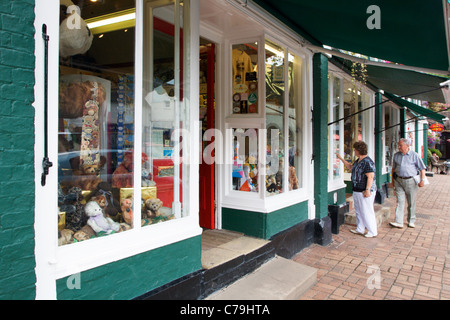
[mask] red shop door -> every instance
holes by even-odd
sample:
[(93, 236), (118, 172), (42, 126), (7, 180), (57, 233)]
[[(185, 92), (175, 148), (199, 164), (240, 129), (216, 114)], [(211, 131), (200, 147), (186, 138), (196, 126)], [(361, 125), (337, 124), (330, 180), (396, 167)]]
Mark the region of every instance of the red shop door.
[[(199, 117), (202, 122), (202, 138), (205, 130), (214, 128), (215, 109), (214, 102), (215, 56), (215, 44), (201, 45), (200, 58), (200, 113)], [(215, 164), (205, 163), (203, 156), (199, 168), (199, 209), (200, 225), (202, 228), (215, 229)], [(202, 155), (204, 148), (213, 141), (203, 141), (203, 138), (201, 144)]]

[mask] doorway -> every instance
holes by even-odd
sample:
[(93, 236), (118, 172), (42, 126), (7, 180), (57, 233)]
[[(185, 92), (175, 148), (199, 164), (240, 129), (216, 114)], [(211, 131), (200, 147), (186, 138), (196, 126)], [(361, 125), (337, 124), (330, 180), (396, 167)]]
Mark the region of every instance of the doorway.
[(199, 114), (199, 120), (201, 124), (201, 141), (200, 149), (201, 153), (200, 157), (199, 174), (199, 219), (201, 227), (207, 229), (215, 229), (215, 163), (211, 160), (214, 155), (214, 150), (205, 156), (204, 151), (214, 140), (214, 136), (209, 139), (205, 139), (205, 133), (209, 129), (214, 129), (215, 125), (215, 44), (205, 39), (200, 38), (200, 62), (199, 79), (200, 83)]

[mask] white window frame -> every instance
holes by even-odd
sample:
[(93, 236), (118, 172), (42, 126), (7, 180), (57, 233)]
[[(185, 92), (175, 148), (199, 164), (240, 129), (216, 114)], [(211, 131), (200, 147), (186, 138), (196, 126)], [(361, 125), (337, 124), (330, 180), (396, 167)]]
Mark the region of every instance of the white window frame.
[[(312, 70), (310, 66), (312, 58), (312, 54), (294, 45), (289, 46), (282, 35), (266, 32), (257, 36), (242, 38), (234, 38), (226, 40), (224, 47), (226, 51), (223, 55), (228, 63), (224, 63), (224, 97), (222, 101), (223, 105), (222, 116), (224, 120), (224, 165), (220, 175), (224, 182), (221, 186), (220, 207), (261, 212), (269, 212), (309, 200), (313, 195), (313, 171), (311, 162), (307, 155), (312, 153), (311, 139), (306, 138), (312, 136), (312, 127), (310, 110), (307, 106), (311, 105), (312, 93), (310, 89), (312, 85)], [(265, 154), (267, 139), (266, 135), (265, 98), (265, 80), (261, 86), (261, 75), (265, 75), (265, 42), (266, 38), (284, 48), (285, 54), (285, 61), (287, 61), (289, 52), (303, 60), (302, 67), (301, 81), (298, 85), (302, 93), (302, 101), (299, 107), (302, 117), (303, 134), (301, 143), (303, 156), (301, 167), (302, 173), (300, 178), (302, 187), (296, 190), (292, 190), (270, 197), (265, 197), (265, 188), (260, 187), (258, 193), (231, 190), (231, 164), (229, 159), (232, 159), (232, 134), (230, 129), (239, 128), (253, 128), (258, 130), (258, 186), (265, 186)], [(258, 114), (232, 114), (231, 101), (232, 84), (231, 67), (232, 59), (231, 55), (232, 45), (258, 41), (258, 96)], [(286, 124), (289, 117), (287, 99), (288, 93), (285, 91), (284, 120)], [(284, 125), (285, 143), (288, 143), (288, 126)], [(285, 167), (286, 177), (283, 181), (288, 182), (288, 162), (285, 160)], [(285, 67), (285, 82), (287, 78), (288, 71)], [(221, 221), (221, 211), (217, 216)]]
[[(35, 213), (36, 299), (56, 299), (56, 280), (71, 275), (196, 236), (200, 235), (203, 230), (199, 227), (198, 204), (198, 145), (199, 137), (198, 122), (190, 121), (189, 152), (183, 153), (189, 164), (189, 188), (190, 196), (188, 216), (141, 228), (138, 214), (135, 215), (134, 228), (125, 232), (59, 247), (57, 235), (57, 189), (58, 181), (57, 166), (58, 152), (57, 145), (58, 121), (53, 121), (58, 109), (59, 37), (59, 1), (43, 0), (36, 3), (35, 34), (36, 77), (34, 106), (36, 110), (35, 125), (35, 188), (36, 192)], [(198, 119), (198, 77), (199, 33), (197, 21), (199, 20), (199, 0), (184, 1), (184, 10), (187, 10), (191, 23), (189, 41), (190, 55), (184, 59), (190, 61), (190, 65), (184, 68), (191, 68), (188, 81), (189, 85), (190, 110), (189, 114), (191, 119)], [(44, 187), (40, 185), (41, 167), (43, 155), (43, 126), (44, 72), (43, 68), (44, 48), (41, 32), (44, 22), (47, 26), (47, 31), (50, 38), (49, 49), (49, 77), (48, 106), (49, 110), (48, 133), (49, 157), (53, 164)], [(143, 29), (144, 0), (136, 0), (136, 40), (135, 75), (136, 83), (142, 83)], [(142, 98), (135, 100), (135, 164), (134, 181), (140, 181), (140, 163), (139, 159), (141, 154), (142, 128), (141, 118)], [(135, 188), (135, 208), (140, 208), (140, 188)], [(136, 85), (135, 97), (142, 97), (142, 85)]]

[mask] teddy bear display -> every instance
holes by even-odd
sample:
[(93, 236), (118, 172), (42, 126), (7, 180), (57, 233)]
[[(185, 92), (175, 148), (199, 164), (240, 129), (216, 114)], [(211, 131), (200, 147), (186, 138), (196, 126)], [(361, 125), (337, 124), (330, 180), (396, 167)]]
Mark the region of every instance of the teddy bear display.
[(101, 168), (99, 165), (93, 164), (91, 165), (83, 165), (81, 168), (81, 175), (79, 175), (76, 179), (73, 184), (78, 187), (79, 187), (83, 190), (95, 190), (100, 182), (102, 182), (102, 180), (98, 175), (99, 172)]
[(85, 213), (89, 218), (87, 224), (93, 229), (96, 234), (103, 232), (109, 234), (114, 231), (116, 232), (120, 230), (120, 224), (114, 221), (110, 218), (105, 216), (103, 210), (100, 206), (96, 201), (89, 201), (85, 207)]

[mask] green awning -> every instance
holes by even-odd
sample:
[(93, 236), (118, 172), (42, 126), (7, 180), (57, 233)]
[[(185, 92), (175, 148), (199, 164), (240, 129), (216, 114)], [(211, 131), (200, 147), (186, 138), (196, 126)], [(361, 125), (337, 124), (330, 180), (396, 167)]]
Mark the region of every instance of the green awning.
[(384, 92), (384, 96), (398, 105), (409, 109), (413, 112), (417, 114), (421, 115), (439, 122), (443, 123), (444, 116), (429, 109), (425, 108), (413, 103), (387, 92)]
[(376, 87), (399, 96), (408, 96), (408, 98), (432, 102), (446, 103), (442, 90), (439, 85), (449, 79), (414, 71), (394, 69), (367, 65), (367, 80)]
[[(450, 79), (439, 76), (415, 71), (396, 69), (388, 67), (370, 65), (366, 65), (366, 82), (377, 88), (402, 97), (406, 97), (419, 100), (431, 102), (448, 103), (446, 100), (442, 90), (440, 84)], [(343, 58), (334, 56), (331, 60), (335, 62), (339, 65), (345, 66), (350, 73), (352, 61), (343, 59)]]
[[(289, 0), (251, 0), (313, 44), (319, 46), (325, 45), (409, 66), (440, 70), (444, 74), (448, 74), (449, 66), (448, 40), (446, 34), (449, 4), (442, 0), (411, 0), (407, 1), (391, 0)], [(366, 10), (372, 5), (377, 5), (380, 10), (380, 29), (368, 29), (367, 20), (373, 15)]]

